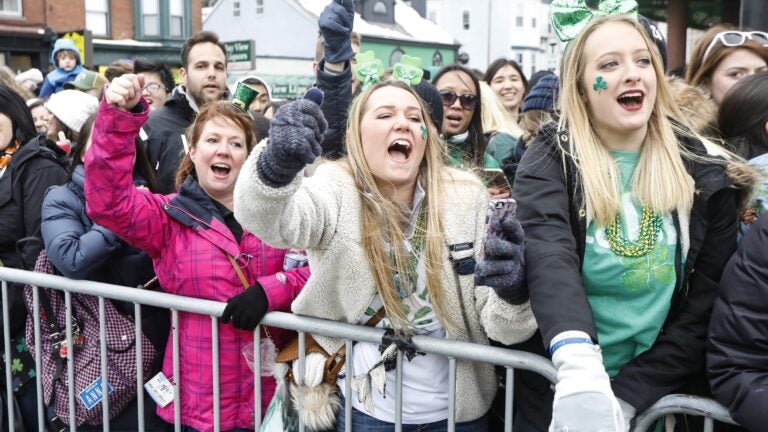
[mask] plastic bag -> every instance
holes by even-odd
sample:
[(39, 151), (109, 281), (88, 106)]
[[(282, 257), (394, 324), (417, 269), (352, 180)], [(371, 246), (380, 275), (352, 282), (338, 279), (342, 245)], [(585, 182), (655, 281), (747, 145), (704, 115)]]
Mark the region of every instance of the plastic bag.
[[(262, 337), (260, 340), (260, 351), (261, 357), (260, 376), (272, 376), (275, 365), (275, 358), (277, 354), (277, 350), (271, 338), (267, 337)], [(245, 358), (250, 369), (254, 372), (254, 347), (253, 343), (248, 343), (242, 350), (242, 354)]]

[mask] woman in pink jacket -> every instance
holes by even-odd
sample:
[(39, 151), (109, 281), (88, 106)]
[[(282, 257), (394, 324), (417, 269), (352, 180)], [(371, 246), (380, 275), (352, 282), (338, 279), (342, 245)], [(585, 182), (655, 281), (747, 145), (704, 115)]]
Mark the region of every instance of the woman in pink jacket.
[[(307, 267), (283, 272), (283, 259), (286, 251), (270, 247), (240, 226), (233, 216), (233, 189), (241, 167), (254, 144), (250, 116), (225, 102), (211, 102), (202, 107), (186, 136), (189, 147), (177, 174), (178, 193), (168, 195), (152, 194), (133, 186), (131, 178), (135, 148), (133, 142), (148, 116), (148, 104), (142, 97), (143, 79), (135, 75), (125, 75), (112, 82), (100, 106), (93, 130), (92, 145), (85, 158), (85, 191), (88, 216), (131, 244), (146, 251), (151, 256), (161, 286), (169, 293), (218, 301), (228, 301), (221, 322), (232, 321), (233, 325), (220, 325), (219, 336), (221, 431), (253, 430), (254, 377), (241, 353), (244, 346), (253, 340), (252, 331), (267, 311), (287, 310), (309, 276)], [(213, 388), (211, 322), (207, 316), (179, 312), (180, 400), (158, 408), (158, 414), (169, 423), (174, 420), (174, 403), (181, 403), (181, 421), (186, 430), (213, 431)], [(274, 392), (275, 382), (271, 376), (261, 376), (263, 413)], [(163, 367), (164, 374), (172, 380), (172, 344), (168, 344)], [(280, 347), (288, 341), (289, 335), (277, 329), (269, 329), (276, 347)], [(250, 287), (245, 289), (229, 257), (235, 258)]]

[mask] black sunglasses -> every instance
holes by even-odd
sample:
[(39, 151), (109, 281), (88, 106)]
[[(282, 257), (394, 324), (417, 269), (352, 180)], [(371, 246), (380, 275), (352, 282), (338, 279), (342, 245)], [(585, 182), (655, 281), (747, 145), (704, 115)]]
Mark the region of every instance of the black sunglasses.
[(477, 101), (477, 96), (473, 94), (464, 94), (459, 96), (453, 91), (444, 90), (439, 92), (444, 106), (450, 106), (454, 104), (458, 97), (460, 104), (463, 109), (468, 110), (472, 110), (476, 107)]

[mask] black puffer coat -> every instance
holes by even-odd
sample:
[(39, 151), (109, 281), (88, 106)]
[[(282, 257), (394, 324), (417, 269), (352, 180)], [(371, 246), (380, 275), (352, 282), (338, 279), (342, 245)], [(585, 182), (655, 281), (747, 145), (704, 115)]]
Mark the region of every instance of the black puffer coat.
[[(0, 251), (0, 258), (4, 266), (32, 270), (36, 259), (43, 246), (39, 238), (39, 231), (41, 220), (41, 208), (45, 191), (51, 186), (62, 184), (67, 178), (67, 158), (64, 152), (43, 137), (37, 137), (22, 146), (14, 155), (9, 165), (0, 179)], [(18, 287), (10, 287), (9, 296), (11, 334), (14, 335), (23, 330), (26, 314), (23, 298), (23, 291)], [(17, 241), (19, 245), (19, 253), (17, 253)]]
[(750, 431), (764, 431), (768, 422), (768, 217), (761, 217), (745, 236), (737, 251), (728, 262), (720, 282), (719, 296), (715, 303), (709, 330), (707, 363), (712, 391), (718, 400), (728, 407), (733, 418)]

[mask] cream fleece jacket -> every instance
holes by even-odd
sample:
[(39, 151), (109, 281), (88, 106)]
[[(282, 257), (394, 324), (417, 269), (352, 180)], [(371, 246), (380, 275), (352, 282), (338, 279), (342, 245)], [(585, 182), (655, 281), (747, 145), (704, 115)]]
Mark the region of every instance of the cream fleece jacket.
[[(266, 145), (263, 141), (255, 148), (242, 168), (234, 192), (236, 219), (247, 229), (274, 247), (306, 249), (312, 274), (301, 293), (292, 304), (292, 311), (297, 314), (356, 324), (376, 294), (375, 283), (362, 248), (360, 195), (349, 172), (337, 163), (322, 164), (311, 178), (300, 174), (283, 188), (272, 188), (259, 181), (255, 164)], [(508, 304), (497, 296), (492, 288), (474, 285), (474, 274), (458, 276), (449, 257), (457, 259), (472, 255), (479, 261), (484, 237), (484, 219), (489, 198), (486, 189), (472, 174), (446, 167), (442, 215), (445, 233), (442, 286), (447, 292), (447, 309), (457, 329), (447, 331), (447, 339), (488, 345), (490, 338), (508, 344), (523, 342), (535, 332), (536, 325), (529, 303), (516, 306)], [(480, 417), (488, 411), (496, 391), (496, 381), (492, 365), (463, 361), (457, 361), (457, 422), (471, 421)], [(343, 344), (343, 340), (318, 336), (317, 340), (327, 352), (336, 352)], [(459, 252), (449, 252), (448, 245), (472, 242), (473, 249)]]

